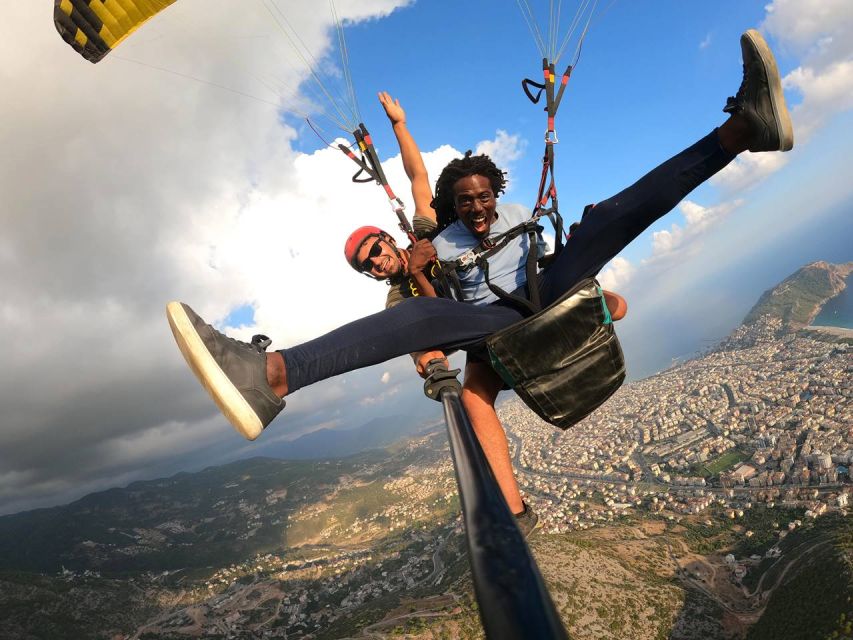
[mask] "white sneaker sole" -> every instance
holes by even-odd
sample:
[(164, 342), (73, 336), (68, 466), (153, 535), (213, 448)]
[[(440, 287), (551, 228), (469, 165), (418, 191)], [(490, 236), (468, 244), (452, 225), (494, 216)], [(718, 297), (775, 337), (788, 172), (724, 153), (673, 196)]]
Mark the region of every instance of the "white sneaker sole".
[(254, 440), (260, 435), (264, 428), (260, 419), (240, 392), (233, 384), (208, 350), (180, 301), (167, 304), (167, 318), (177, 344), (185, 360), (199, 381), (234, 428), (247, 439)]
[(779, 126), (778, 132), (780, 144), (780, 151), (788, 151), (793, 148), (794, 136), (792, 122), (785, 101), (781, 85), (781, 80), (777, 65), (773, 54), (762, 35), (757, 30), (751, 29), (743, 34), (753, 45), (759, 53), (767, 75), (771, 102), (775, 119)]

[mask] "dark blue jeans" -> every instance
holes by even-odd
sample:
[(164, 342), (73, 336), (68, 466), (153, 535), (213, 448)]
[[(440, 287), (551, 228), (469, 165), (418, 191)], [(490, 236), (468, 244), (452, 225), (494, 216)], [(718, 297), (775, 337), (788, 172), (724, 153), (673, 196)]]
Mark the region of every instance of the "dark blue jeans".
[[(481, 349), (485, 337), (522, 319), (520, 311), (500, 303), (483, 306), (437, 298), (411, 298), (394, 307), (352, 322), (308, 342), (281, 351), (285, 361), (290, 392), (327, 378), (413, 352), (431, 349)], [(634, 184), (616, 195), (597, 204), (568, 239), (560, 256), (541, 274), (540, 285), (543, 306), (547, 306), (585, 277), (592, 277), (635, 238), (658, 219), (670, 211), (695, 188), (728, 164), (735, 157), (721, 148), (716, 130), (654, 169)]]

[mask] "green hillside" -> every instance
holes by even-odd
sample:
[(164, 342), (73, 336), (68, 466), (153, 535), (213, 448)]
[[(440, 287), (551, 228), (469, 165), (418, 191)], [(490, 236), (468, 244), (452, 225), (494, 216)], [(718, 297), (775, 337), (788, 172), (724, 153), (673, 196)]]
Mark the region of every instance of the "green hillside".
[(844, 278), (851, 272), (851, 263), (836, 265), (825, 262), (815, 262), (803, 267), (770, 290), (765, 291), (744, 319), (744, 324), (752, 324), (765, 315), (781, 319), (787, 326), (796, 328), (809, 324), (824, 303), (845, 288)]
[(814, 546), (814, 550), (797, 563), (790, 577), (786, 576), (782, 583), (773, 594), (764, 613), (757, 623), (750, 629), (747, 640), (797, 639), (833, 640), (850, 639), (853, 635), (853, 521), (848, 517), (832, 515), (817, 521), (813, 535), (826, 536), (827, 540)]

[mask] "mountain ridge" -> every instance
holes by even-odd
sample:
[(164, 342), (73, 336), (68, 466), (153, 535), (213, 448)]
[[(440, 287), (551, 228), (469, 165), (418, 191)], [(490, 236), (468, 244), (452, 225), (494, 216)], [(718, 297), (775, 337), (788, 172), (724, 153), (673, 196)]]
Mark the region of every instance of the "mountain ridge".
[(824, 304), (846, 288), (846, 279), (853, 270), (853, 262), (835, 264), (824, 261), (815, 261), (802, 267), (773, 287), (763, 292), (759, 299), (746, 315), (742, 324), (749, 325), (756, 323), (763, 317), (768, 316), (780, 319), (787, 330), (795, 330), (808, 326), (817, 315)]

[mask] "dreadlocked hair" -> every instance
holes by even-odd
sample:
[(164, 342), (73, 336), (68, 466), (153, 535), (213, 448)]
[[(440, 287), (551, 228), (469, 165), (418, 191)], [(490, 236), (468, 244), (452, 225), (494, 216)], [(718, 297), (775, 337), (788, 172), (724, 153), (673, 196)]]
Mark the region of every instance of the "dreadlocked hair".
[(467, 150), (463, 158), (453, 159), (442, 171), (436, 182), (435, 189), (435, 195), (431, 205), (435, 209), (439, 231), (447, 227), (458, 219), (455, 207), (453, 187), (458, 180), (474, 175), (480, 175), (488, 179), (495, 197), (504, 192), (506, 184), (506, 174), (496, 166), (488, 155), (472, 155), (472, 150)]

